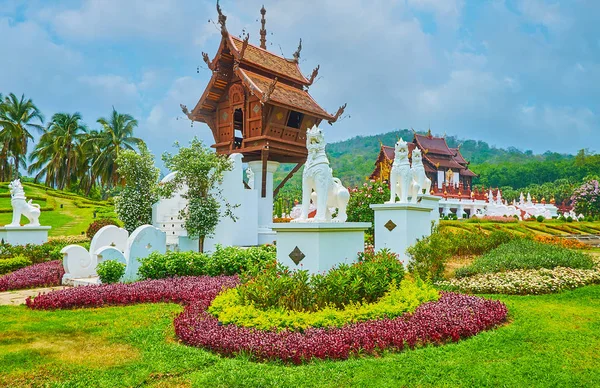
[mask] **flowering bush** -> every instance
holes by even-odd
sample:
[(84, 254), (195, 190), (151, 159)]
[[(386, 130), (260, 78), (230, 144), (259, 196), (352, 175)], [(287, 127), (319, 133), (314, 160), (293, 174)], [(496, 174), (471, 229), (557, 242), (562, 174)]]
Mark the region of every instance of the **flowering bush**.
[(100, 219), (91, 223), (88, 227), (87, 231), (86, 232), (86, 236), (91, 240), (100, 229), (105, 226), (112, 225), (116, 225), (118, 226), (117, 222), (111, 219), (110, 219), (104, 218), (106, 219)]
[(265, 331), (233, 325), (224, 325), (206, 311), (207, 302), (192, 303), (175, 320), (175, 333), (186, 344), (209, 349), (224, 355), (248, 354), (259, 360), (281, 360), (298, 364), (315, 358), (341, 360), (360, 354), (379, 354), (385, 350), (397, 351), (427, 344), (441, 344), (472, 336), (484, 330), (490, 329), (506, 320), (507, 314), (507, 307), (500, 302), (476, 297), (449, 293), (444, 293), (438, 301), (426, 303), (418, 307), (413, 314), (406, 314), (393, 319), (373, 320), (351, 324), (338, 328), (309, 328), (302, 333), (290, 331)]
[(584, 253), (553, 245), (549, 245), (526, 239), (519, 239), (502, 245), (483, 256), (479, 257), (470, 265), (466, 267), (460, 268), (455, 273), (456, 277), (462, 277), (469, 276), (480, 273), (488, 273), (519, 269), (537, 269), (544, 268), (551, 269), (557, 267), (565, 267), (583, 269), (590, 269), (594, 268), (594, 261), (590, 256)]
[(486, 273), (463, 278), (456, 278), (438, 282), (437, 285), (446, 289), (464, 292), (479, 293), (522, 294), (542, 294), (558, 292), (587, 285), (600, 283), (600, 269), (596, 268), (591, 270), (557, 267), (552, 269), (517, 270), (495, 273)]
[(141, 260), (141, 265), (138, 272), (142, 279), (158, 279), (179, 276), (193, 276), (210, 275), (210, 276), (239, 274), (248, 271), (255, 274), (268, 263), (275, 260), (275, 246), (265, 246), (245, 248), (217, 246), (215, 252), (211, 255), (193, 252), (169, 252), (162, 254), (155, 252)]
[(404, 276), (404, 269), (396, 254), (383, 250), (376, 253), (371, 252), (360, 257), (358, 262), (351, 265), (341, 264), (331, 270), (326, 274), (309, 275), (307, 271), (302, 270), (292, 271), (274, 261), (266, 267), (263, 271), (252, 277), (245, 277), (239, 289), (239, 293), (242, 303), (247, 305), (251, 304), (260, 309), (267, 309), (277, 307), (289, 310), (306, 311), (314, 311), (328, 306), (342, 308), (351, 302), (363, 302), (371, 303), (383, 296), (392, 282), (400, 283)]
[[(358, 187), (349, 190), (351, 194), (347, 209), (348, 221), (351, 222), (368, 222), (373, 224), (374, 220), (374, 212), (370, 207), (371, 204), (380, 204), (390, 200), (390, 190), (386, 183), (376, 181), (372, 182), (364, 183), (362, 187)], [(373, 234), (373, 228), (370, 228), (370, 233)]]
[(17, 256), (10, 258), (4, 259), (0, 259), (0, 275), (8, 273), (30, 265), (32, 264), (31, 260), (22, 256)]
[(419, 280), (415, 281), (404, 279), (398, 287), (394, 281), (387, 292), (380, 299), (373, 303), (357, 303), (351, 302), (342, 309), (327, 306), (314, 312), (296, 311), (277, 308), (265, 310), (261, 310), (252, 305), (244, 305), (240, 297), (237, 289), (230, 289), (217, 296), (208, 310), (223, 324), (235, 324), (239, 326), (259, 328), (265, 330), (278, 329), (305, 330), (311, 327), (340, 327), (349, 323), (375, 319), (394, 318), (408, 312), (412, 312), (423, 303), (439, 299), (439, 293), (431, 286)]
[(56, 260), (48, 262), (36, 264), (22, 268), (6, 275), (0, 276), (0, 292), (4, 291), (42, 287), (60, 286), (64, 271), (62, 261)]
[(89, 286), (68, 288), (40, 295), (34, 298), (28, 298), (26, 301), (27, 307), (44, 310), (97, 307), (111, 305), (127, 305), (139, 303), (147, 303), (170, 302), (187, 304), (192, 302), (201, 303), (207, 306), (223, 288), (233, 287), (239, 283), (237, 277), (205, 277), (186, 277), (169, 279), (141, 281), (133, 283), (121, 284), (93, 285)]
[(48, 238), (48, 244), (55, 245), (65, 246), (73, 244), (78, 244), (87, 243), (91, 241), (87, 236), (83, 235), (73, 235), (71, 236), (52, 236)]
[(482, 217), (475, 217), (471, 218), (466, 222), (473, 223), (518, 223), (518, 216), (517, 218), (513, 217), (497, 216), (486, 216)]
[(555, 236), (539, 235), (535, 235), (534, 240), (541, 243), (560, 246), (560, 247), (574, 249), (590, 249), (590, 246), (586, 244), (576, 240), (572, 239), (568, 239), (562, 238)]
[(116, 283), (120, 280), (125, 273), (126, 265), (117, 261), (113, 260), (108, 260), (98, 263), (96, 270), (100, 280), (103, 284), (107, 284)]
[(575, 191), (571, 198), (572, 204), (576, 213), (594, 217), (600, 216), (600, 193), (599, 182), (596, 180), (590, 180), (577, 189)]

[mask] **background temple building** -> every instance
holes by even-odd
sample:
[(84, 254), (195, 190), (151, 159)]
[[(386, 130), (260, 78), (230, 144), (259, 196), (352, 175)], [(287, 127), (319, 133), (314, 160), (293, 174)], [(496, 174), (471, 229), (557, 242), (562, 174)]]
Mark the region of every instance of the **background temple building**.
[(244, 162), (261, 161), (261, 171), (254, 171), (262, 175), (261, 197), (267, 197), (268, 169), (277, 169), (277, 163), (295, 163), (296, 165), (274, 191), (278, 191), (304, 163), (307, 157), (306, 140), (306, 129), (318, 125), (324, 120), (331, 124), (343, 113), (345, 105), (339, 109), (335, 115), (330, 114), (318, 105), (308, 92), (319, 71), (319, 65), (308, 78), (303, 75), (298, 65), (302, 46), (302, 41), (290, 60), (266, 50), (265, 8), (261, 9), (260, 47), (249, 43), (249, 35), (241, 39), (230, 34), (226, 27), (226, 18), (217, 1), (218, 22), (221, 28), (222, 39), (215, 57), (211, 60), (207, 53), (202, 53), (207, 66), (213, 73), (209, 83), (195, 107), (190, 111), (182, 104), (182, 110), (191, 120), (206, 123), (211, 129), (215, 142), (212, 146), (221, 154), (242, 153)]
[[(468, 168), (469, 163), (461, 154), (459, 148), (450, 148), (444, 137), (434, 137), (429, 130), (426, 136), (415, 133), (412, 142), (408, 144), (409, 148), (409, 158), (412, 162), (412, 152), (416, 147), (422, 151), (424, 168), (428, 177), (432, 182), (432, 190), (431, 194), (443, 196), (471, 198), (475, 196), (483, 198), (484, 193), (472, 192), (472, 178), (478, 176)], [(382, 145), (373, 172), (370, 177), (371, 180), (388, 181), (395, 154), (394, 147)]]

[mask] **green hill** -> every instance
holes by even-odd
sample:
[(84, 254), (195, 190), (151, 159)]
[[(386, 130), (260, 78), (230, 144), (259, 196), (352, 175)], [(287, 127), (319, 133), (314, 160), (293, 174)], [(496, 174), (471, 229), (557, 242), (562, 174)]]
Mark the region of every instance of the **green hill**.
[[(42, 210), (40, 224), (53, 227), (49, 232), (50, 236), (71, 235), (78, 235), (86, 231), (87, 227), (94, 219), (94, 212), (96, 212), (96, 219), (103, 218), (116, 218), (113, 207), (108, 201), (94, 201), (71, 193), (55, 190), (42, 185), (30, 183), (22, 183), (28, 200), (32, 198), (32, 202), (40, 205)], [(5, 225), (10, 223), (12, 219), (12, 209), (10, 203), (10, 193), (8, 189), (8, 183), (0, 183), (0, 225)], [(27, 219), (22, 217), (21, 223), (28, 223)]]

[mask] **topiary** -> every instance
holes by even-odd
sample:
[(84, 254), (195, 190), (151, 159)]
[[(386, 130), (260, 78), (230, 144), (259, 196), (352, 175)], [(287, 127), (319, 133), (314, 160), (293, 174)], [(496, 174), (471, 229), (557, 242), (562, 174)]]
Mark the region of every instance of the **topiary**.
[(573, 217), (569, 216), (568, 216), (566, 220), (568, 222), (573, 222)]
[(117, 283), (125, 273), (126, 264), (121, 263), (114, 260), (107, 260), (98, 264), (97, 268), (96, 270), (100, 279), (103, 284)]
[(100, 219), (91, 223), (88, 227), (86, 232), (87, 238), (92, 239), (97, 232), (103, 227), (109, 225), (113, 225), (118, 226), (117, 222), (116, 221), (111, 219), (106, 218), (104, 219)]
[(544, 216), (540, 215), (537, 217), (537, 221), (540, 222), (544, 222), (545, 219)]

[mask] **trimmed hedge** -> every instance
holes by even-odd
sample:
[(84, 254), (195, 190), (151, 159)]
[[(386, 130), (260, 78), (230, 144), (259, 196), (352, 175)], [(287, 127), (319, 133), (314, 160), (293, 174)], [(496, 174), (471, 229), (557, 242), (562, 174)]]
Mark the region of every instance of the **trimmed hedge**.
[(17, 256), (12, 258), (4, 259), (0, 259), (0, 275), (8, 273), (33, 264), (31, 260), (23, 256)]

